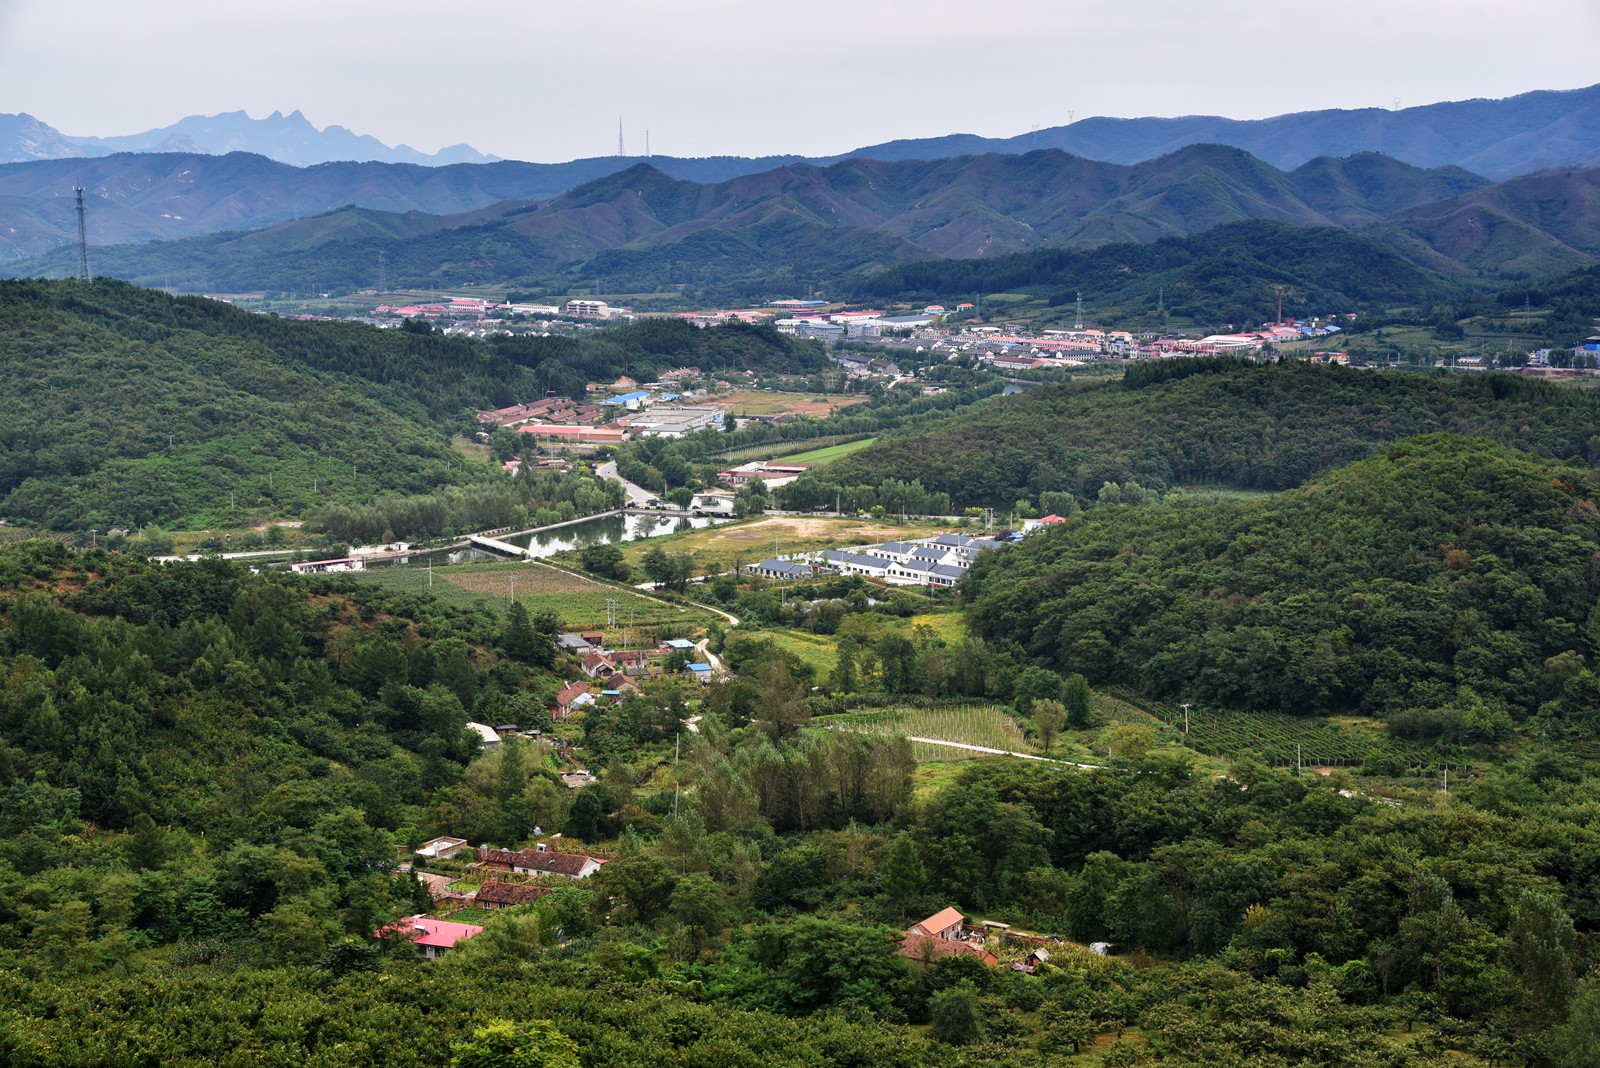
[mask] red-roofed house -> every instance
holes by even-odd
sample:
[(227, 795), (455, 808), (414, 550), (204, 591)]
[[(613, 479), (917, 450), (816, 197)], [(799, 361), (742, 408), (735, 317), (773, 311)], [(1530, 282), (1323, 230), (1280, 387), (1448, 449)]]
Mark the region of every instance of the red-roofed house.
[(585, 674), (591, 678), (608, 678), (617, 672), (616, 665), (604, 655), (592, 650), (583, 654), (580, 660), (581, 666)]
[(416, 944), (420, 956), (428, 960), (434, 960), (460, 943), (484, 931), (482, 926), (433, 919), (423, 914), (406, 918), (375, 933), (375, 937), (389, 937), (407, 940)]
[(556, 697), (556, 718), (565, 718), (594, 700), (593, 693), (587, 684), (579, 682), (571, 684), (559, 691)]
[(964, 937), (964, 919), (958, 909), (948, 908), (908, 928), (898, 954), (905, 957), (926, 962), (938, 957), (968, 955), (981, 960), (987, 967), (998, 966), (998, 959), (985, 949), (981, 940), (967, 941)]
[(957, 909), (949, 907), (907, 929), (907, 934), (951, 940), (960, 940), (965, 919)]

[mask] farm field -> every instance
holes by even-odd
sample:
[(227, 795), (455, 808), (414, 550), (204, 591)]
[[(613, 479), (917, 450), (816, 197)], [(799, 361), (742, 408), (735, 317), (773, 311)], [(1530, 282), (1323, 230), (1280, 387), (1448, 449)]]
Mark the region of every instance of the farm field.
[(816, 448), (793, 454), (781, 455), (775, 458), (783, 462), (805, 463), (821, 465), (872, 445), (878, 438), (874, 436), (850, 442)]
[[(1041, 753), (1039, 748), (1026, 738), (1013, 717), (1007, 712), (994, 706), (976, 702), (966, 705), (924, 708), (895, 708), (865, 711), (825, 717), (821, 722), (843, 729), (930, 739), (1031, 754)], [(919, 763), (983, 758), (984, 754), (962, 749), (917, 741), (912, 746)]]
[(715, 404), (735, 416), (751, 416), (790, 413), (818, 418), (825, 417), (832, 411), (867, 402), (869, 398), (863, 394), (824, 394), (747, 390), (735, 390), (708, 396), (703, 403)]
[(567, 630), (602, 628), (607, 621), (607, 599), (617, 600), (617, 622), (644, 627), (664, 624), (705, 623), (713, 617), (699, 608), (669, 604), (539, 564), (508, 561), (434, 567), (432, 589), (428, 585), (428, 571), (419, 567), (380, 567), (351, 575), (356, 579), (414, 593), (429, 593), (448, 603), (472, 604), (490, 600), (506, 606), (514, 588), (516, 599), (532, 613), (553, 611)]
[(844, 547), (904, 538), (928, 537), (947, 531), (947, 525), (913, 522), (902, 525), (889, 521), (801, 516), (761, 516), (744, 521), (728, 523), (697, 530), (628, 543), (622, 550), (629, 565), (637, 569), (648, 551), (657, 546), (670, 553), (695, 552), (697, 572), (703, 573), (714, 566), (716, 571), (732, 571), (737, 556), (742, 565), (754, 564), (774, 553), (775, 542), (779, 553), (789, 553)]

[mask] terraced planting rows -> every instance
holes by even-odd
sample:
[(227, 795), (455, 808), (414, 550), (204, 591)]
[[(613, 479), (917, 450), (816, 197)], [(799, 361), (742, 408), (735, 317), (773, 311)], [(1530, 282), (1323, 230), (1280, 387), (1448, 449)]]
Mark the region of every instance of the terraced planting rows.
[[(1040, 751), (1023, 734), (1015, 719), (1006, 712), (988, 704), (974, 703), (966, 705), (929, 708), (893, 708), (826, 717), (821, 722), (841, 728), (956, 743), (1030, 754)], [(923, 742), (913, 744), (919, 762), (970, 759), (984, 754)]]

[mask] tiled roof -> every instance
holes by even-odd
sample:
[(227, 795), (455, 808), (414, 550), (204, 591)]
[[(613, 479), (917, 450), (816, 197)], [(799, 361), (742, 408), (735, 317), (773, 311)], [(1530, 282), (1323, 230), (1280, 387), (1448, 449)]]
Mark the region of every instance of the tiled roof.
[(552, 892), (550, 888), (499, 882), (486, 882), (477, 890), (476, 901), (480, 904), (495, 904), (505, 906), (511, 906), (534, 902)]

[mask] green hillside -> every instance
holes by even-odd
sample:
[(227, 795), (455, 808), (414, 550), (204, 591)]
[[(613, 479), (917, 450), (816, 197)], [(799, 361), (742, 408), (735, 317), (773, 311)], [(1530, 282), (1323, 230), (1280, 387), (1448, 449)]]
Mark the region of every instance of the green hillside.
[[(175, 297), (103, 279), (86, 288), (71, 282), (11, 282), (0, 289), (0, 514), (62, 529), (238, 523), (253, 515), (303, 515), (395, 496), (424, 494), (486, 477), (449, 448), (450, 435), (476, 430), (470, 412), (537, 398), (548, 389), (582, 397), (590, 380), (609, 381), (625, 373), (648, 381), (670, 367), (696, 364), (712, 374), (747, 369), (813, 373), (825, 363), (820, 345), (740, 323), (701, 331), (677, 320), (649, 320), (571, 337), (503, 338), (484, 341), (334, 322), (299, 322), (245, 312), (215, 300)], [(522, 496), (561, 497), (521, 485)]]
[(990, 640), (1014, 641), (1054, 668), (1084, 673), (1092, 682), (1124, 684), (1162, 698), (1224, 709), (1273, 709), (1304, 714), (1358, 710), (1388, 716), (1391, 728), (1481, 740), (1504, 736), (1515, 722), (1537, 716), (1551, 731), (1580, 725), (1590, 731), (1600, 682), (1591, 671), (1600, 540), (1600, 475), (1478, 439), (1434, 435), (1415, 438), (1290, 492), (1253, 502), (1096, 507), (1041, 536), (982, 559), (971, 576), (970, 626)]
[[(89, 287), (13, 283), (0, 288), (0, 515), (63, 529), (240, 520), (256, 509), (293, 515), (331, 501), (350, 500), (384, 491), (418, 493), (470, 477), (442, 434), (424, 424), (428, 413), (401, 393), (307, 365), (292, 349), (243, 329), (203, 331), (182, 322), (189, 314), (210, 315), (205, 300), (177, 301), (110, 282)], [(335, 348), (352, 335), (305, 329), (293, 331), (301, 342)], [(252, 317), (220, 307), (219, 316), (233, 327), (248, 327)]]
[(1503, 375), (1450, 377), (1354, 370), (1301, 363), (1252, 364), (1230, 359), (1155, 362), (1134, 368), (1119, 383), (1046, 385), (951, 418), (940, 427), (879, 439), (872, 447), (835, 460), (820, 478), (845, 486), (897, 478), (950, 494), (955, 505), (1006, 506), (1051, 491), (1093, 501), (1104, 483), (1136, 480), (1147, 490), (1202, 482), (1269, 491), (1295, 486), (1321, 471), (1359, 459), (1405, 437), (1438, 431), (1483, 435), (1546, 457), (1600, 459), (1600, 404), (1587, 392)]

